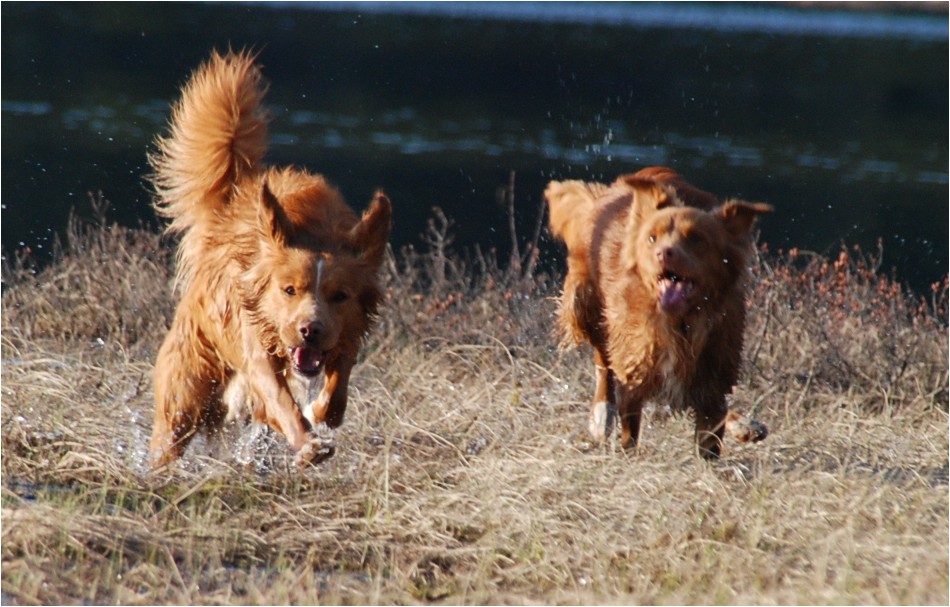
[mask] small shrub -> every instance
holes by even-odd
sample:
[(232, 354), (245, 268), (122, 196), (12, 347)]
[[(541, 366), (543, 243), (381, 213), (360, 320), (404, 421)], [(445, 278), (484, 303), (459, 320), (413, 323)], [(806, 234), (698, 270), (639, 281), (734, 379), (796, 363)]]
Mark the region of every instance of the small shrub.
[(164, 333), (174, 310), (170, 285), (172, 250), (155, 231), (144, 228), (133, 229), (106, 222), (105, 213), (108, 203), (99, 195), (91, 197), (95, 221), (85, 221), (74, 213), (70, 215), (64, 239), (55, 241), (52, 261), (40, 270), (28, 253), (16, 252), (10, 262), (4, 253), (3, 276), (3, 327), (6, 334), (12, 333), (26, 341), (38, 338), (100, 340), (128, 345)]

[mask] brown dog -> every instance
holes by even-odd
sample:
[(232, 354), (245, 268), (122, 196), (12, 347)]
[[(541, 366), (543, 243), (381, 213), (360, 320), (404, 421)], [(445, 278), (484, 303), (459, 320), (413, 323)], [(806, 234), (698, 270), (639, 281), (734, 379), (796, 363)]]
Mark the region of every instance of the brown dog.
[[(157, 152), (151, 156), (158, 214), (172, 219), (168, 232), (180, 234), (177, 276), (181, 299), (169, 332), (159, 352), (154, 374), (156, 407), (150, 459), (154, 468), (178, 458), (197, 430), (216, 431), (231, 409), (249, 405), (253, 418), (281, 432), (296, 451), (296, 465), (305, 465), (332, 453), (311, 432), (320, 421), (333, 428), (343, 422), (350, 372), (381, 297), (376, 277), (386, 249), (391, 223), (391, 203), (380, 191), (360, 220), (322, 177), (294, 168), (271, 168), (261, 165), (267, 145), (267, 116), (261, 104), (267, 88), (250, 53), (215, 54), (193, 74), (173, 112), (169, 135), (157, 141)], [(313, 402), (295, 402), (289, 383), (314, 383), (323, 372), (323, 387)]]
[(758, 215), (772, 210), (768, 205), (731, 200), (721, 205), (716, 197), (689, 184), (669, 168), (653, 167), (619, 178), (612, 186), (578, 181), (551, 182), (545, 191), (552, 234), (566, 244), (568, 269), (560, 304), (559, 323), (567, 342), (593, 344), (597, 382), (589, 427), (593, 438), (603, 441), (610, 433), (615, 409), (620, 417), (622, 446), (634, 447), (639, 439), (641, 412), (646, 400), (657, 400), (695, 413), (696, 439), (701, 456), (711, 458), (719, 457), (724, 429), (741, 440), (760, 440), (768, 433), (764, 426), (727, 410), (726, 396), (737, 382), (745, 320), (745, 283), (752, 225)]

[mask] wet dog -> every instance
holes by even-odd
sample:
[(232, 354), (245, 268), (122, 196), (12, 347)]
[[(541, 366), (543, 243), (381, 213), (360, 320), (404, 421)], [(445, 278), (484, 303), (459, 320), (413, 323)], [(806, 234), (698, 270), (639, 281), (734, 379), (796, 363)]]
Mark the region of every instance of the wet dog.
[(752, 227), (757, 216), (772, 211), (769, 205), (732, 200), (722, 203), (713, 195), (691, 185), (670, 168), (652, 167), (621, 177), (612, 185), (574, 181), (551, 182), (545, 191), (551, 232), (567, 245), (567, 273), (560, 302), (559, 325), (567, 343), (589, 342), (593, 347), (597, 382), (591, 412), (589, 429), (593, 438), (602, 442), (611, 432), (615, 414), (620, 418), (622, 447), (629, 448), (638, 444), (642, 409), (647, 400), (667, 404), (675, 410), (691, 410), (695, 416), (695, 440), (702, 457), (718, 458), (724, 431), (742, 440), (761, 440), (768, 433), (764, 425), (729, 411), (725, 400), (738, 379), (745, 321), (745, 286)]
[[(348, 381), (364, 336), (370, 328), (382, 295), (376, 278), (386, 250), (391, 224), (391, 202), (379, 191), (360, 219), (345, 203), (340, 193), (322, 177), (301, 169), (268, 167), (261, 162), (267, 148), (267, 115), (262, 103), (267, 87), (251, 53), (215, 54), (191, 76), (174, 108), (169, 133), (157, 140), (157, 149), (150, 157), (158, 214), (171, 220), (168, 231), (179, 236), (176, 283), (181, 297), (169, 331), (158, 353), (154, 374), (156, 407), (150, 453), (153, 468), (178, 458), (197, 431), (217, 431), (231, 410), (247, 406), (253, 418), (281, 432), (296, 452), (295, 463), (303, 467), (333, 453), (312, 431), (320, 421), (333, 428), (342, 423), (347, 403)], [(322, 386), (313, 402), (295, 402), (291, 386), (295, 383), (312, 384), (322, 378)]]

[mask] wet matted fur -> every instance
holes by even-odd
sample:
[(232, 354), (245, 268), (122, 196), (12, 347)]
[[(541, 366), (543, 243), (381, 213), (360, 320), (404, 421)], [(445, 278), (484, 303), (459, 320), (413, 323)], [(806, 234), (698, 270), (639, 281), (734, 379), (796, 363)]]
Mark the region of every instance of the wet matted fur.
[(639, 440), (641, 412), (647, 400), (669, 405), (675, 410), (690, 410), (695, 414), (697, 446), (704, 457), (719, 457), (724, 430), (741, 440), (761, 440), (768, 432), (763, 424), (727, 410), (726, 397), (738, 379), (745, 320), (745, 293), (751, 228), (757, 215), (771, 211), (771, 206), (734, 200), (722, 203), (713, 195), (691, 185), (671, 169), (651, 166), (608, 185), (578, 181), (551, 182), (545, 191), (552, 234), (566, 244), (568, 269), (560, 304), (559, 324), (566, 343), (590, 342), (593, 346), (597, 381), (590, 419), (590, 433), (600, 442), (610, 434), (615, 414), (620, 416), (622, 446), (633, 447)]
[[(151, 446), (151, 464), (156, 468), (179, 457), (196, 431), (215, 431), (231, 411), (247, 405), (254, 419), (280, 431), (296, 451), (297, 465), (312, 463), (333, 452), (312, 434), (316, 423), (338, 426), (344, 417), (350, 371), (382, 297), (376, 278), (385, 253), (391, 226), (391, 202), (379, 191), (360, 219), (343, 201), (341, 194), (321, 176), (300, 169), (267, 167), (261, 162), (267, 148), (267, 114), (262, 104), (267, 88), (252, 53), (215, 54), (192, 75), (173, 110), (169, 134), (157, 140), (157, 151), (150, 155), (158, 214), (171, 219), (168, 232), (179, 235), (177, 277), (180, 302), (157, 359), (154, 374), (156, 407)], [(291, 385), (318, 381), (323, 375), (323, 386), (313, 402), (295, 402)]]

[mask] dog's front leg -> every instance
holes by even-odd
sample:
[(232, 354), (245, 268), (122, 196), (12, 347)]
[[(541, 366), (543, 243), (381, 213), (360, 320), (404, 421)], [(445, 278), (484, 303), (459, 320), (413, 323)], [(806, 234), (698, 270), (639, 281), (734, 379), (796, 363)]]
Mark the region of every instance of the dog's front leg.
[(310, 433), (310, 426), (302, 414), (295, 402), (284, 377), (270, 356), (255, 356), (248, 364), (248, 376), (251, 387), (263, 409), (263, 421), (276, 430), (284, 435), (289, 443), (297, 452), (294, 462), (296, 466), (301, 467), (319, 462), (333, 454), (332, 445), (328, 445)]
[[(687, 407), (695, 411), (695, 440), (699, 454), (703, 459), (712, 460), (720, 458), (728, 411), (726, 396), (731, 391), (737, 377), (738, 357), (718, 356), (714, 348), (706, 347), (698, 364), (697, 371), (691, 380), (685, 394)], [(717, 334), (712, 337), (727, 340), (735, 337), (725, 333), (721, 338)], [(734, 342), (734, 346), (729, 350), (739, 352), (739, 342)]]
[(727, 408), (724, 395), (710, 398), (707, 402), (698, 403), (694, 405), (696, 417), (695, 422), (695, 439), (700, 456), (708, 460), (718, 459), (721, 453), (724, 430), (727, 423)]
[(615, 378), (613, 373), (609, 368), (607, 359), (599, 350), (595, 348), (594, 359), (596, 382), (595, 393), (590, 412), (588, 429), (592, 439), (598, 443), (604, 442), (611, 435), (617, 414), (617, 408), (615, 400)]
[(344, 355), (335, 360), (328, 361), (326, 369), (326, 380), (321, 392), (311, 405), (312, 419), (316, 422), (324, 422), (329, 428), (336, 428), (342, 424), (347, 404), (348, 384), (351, 371), (354, 363), (352, 357)]
[(639, 440), (642, 411), (644, 400), (643, 395), (638, 393), (638, 389), (618, 383), (617, 394), (618, 413), (621, 424), (621, 447), (625, 449), (632, 449), (638, 444)]

